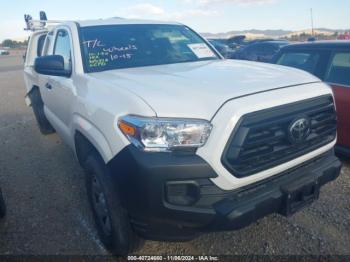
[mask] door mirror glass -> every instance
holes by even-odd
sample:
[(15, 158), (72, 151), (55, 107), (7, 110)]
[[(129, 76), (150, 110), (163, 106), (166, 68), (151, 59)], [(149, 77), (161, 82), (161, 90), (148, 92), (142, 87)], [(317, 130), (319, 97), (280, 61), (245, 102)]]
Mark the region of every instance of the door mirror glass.
[(69, 70), (65, 69), (64, 59), (62, 56), (58, 55), (51, 55), (49, 56), (44, 56), (36, 58), (35, 61), (34, 67), (35, 71), (39, 74), (47, 75), (58, 76), (70, 77), (71, 73), (71, 70)]

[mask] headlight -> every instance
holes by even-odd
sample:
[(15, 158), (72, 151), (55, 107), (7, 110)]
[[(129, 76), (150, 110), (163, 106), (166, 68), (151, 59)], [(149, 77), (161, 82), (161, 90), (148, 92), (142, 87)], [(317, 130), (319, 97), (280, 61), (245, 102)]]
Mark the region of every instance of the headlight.
[(203, 146), (206, 142), (211, 132), (212, 126), (207, 120), (185, 119), (161, 118), (148, 118), (128, 115), (119, 119), (118, 124), (119, 128), (132, 144), (146, 151), (171, 151), (175, 149), (188, 148), (197, 148)]

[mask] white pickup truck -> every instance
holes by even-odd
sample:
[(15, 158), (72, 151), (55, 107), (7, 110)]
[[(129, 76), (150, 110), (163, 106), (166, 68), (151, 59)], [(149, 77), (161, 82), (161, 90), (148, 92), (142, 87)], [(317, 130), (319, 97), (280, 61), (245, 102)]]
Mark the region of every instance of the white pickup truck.
[(139, 247), (142, 239), (181, 241), (191, 239), (204, 232), (239, 229), (271, 213), (278, 213), (289, 216), (318, 198), (321, 186), (337, 178), (342, 165), (334, 155), (333, 149), (336, 142), (336, 114), (331, 88), (313, 76), (300, 70), (275, 65), (243, 61), (226, 60), (202, 37), (187, 26), (176, 23), (119, 19), (62, 22), (49, 29), (43, 28), (32, 33), (26, 57), (24, 73), (27, 91), (26, 103), (32, 107), (42, 134), (57, 133), (75, 153), (77, 159), (86, 172), (87, 191), (101, 240), (114, 254), (125, 255)]

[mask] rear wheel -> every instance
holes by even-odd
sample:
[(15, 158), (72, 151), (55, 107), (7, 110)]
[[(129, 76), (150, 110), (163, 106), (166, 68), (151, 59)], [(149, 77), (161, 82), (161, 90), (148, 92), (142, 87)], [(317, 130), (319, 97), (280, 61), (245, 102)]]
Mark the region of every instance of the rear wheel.
[(54, 128), (52, 126), (47, 119), (44, 112), (44, 104), (42, 100), (40, 92), (38, 88), (34, 88), (28, 95), (31, 101), (32, 108), (37, 122), (41, 133), (45, 135), (51, 134), (55, 132)]
[(6, 214), (6, 206), (2, 195), (1, 188), (0, 191), (0, 218), (3, 218)]
[(93, 213), (96, 226), (101, 240), (107, 249), (116, 255), (126, 255), (140, 248), (143, 242), (135, 233), (130, 223), (127, 211), (122, 207), (119, 195), (111, 180), (111, 175), (109, 170), (101, 158), (96, 153), (87, 157), (84, 166), (86, 173), (86, 184), (88, 197)]

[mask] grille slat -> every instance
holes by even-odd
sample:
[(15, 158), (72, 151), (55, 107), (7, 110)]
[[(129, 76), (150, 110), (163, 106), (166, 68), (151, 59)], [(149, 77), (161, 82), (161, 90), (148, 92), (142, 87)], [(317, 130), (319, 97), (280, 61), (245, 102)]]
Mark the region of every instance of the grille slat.
[[(223, 164), (231, 173), (237, 177), (245, 177), (266, 169), (276, 166), (310, 152), (331, 142), (336, 138), (336, 124), (337, 120), (332, 96), (324, 96), (318, 98), (312, 99), (248, 114), (242, 117), (237, 127), (234, 131), (224, 152), (222, 159)], [(301, 143), (293, 143), (289, 138), (289, 128), (294, 121), (302, 117), (310, 118), (310, 133), (306, 140)], [(244, 133), (240, 131), (244, 128)]]
[[(269, 137), (262, 139), (254, 141), (255, 140), (247, 142), (246, 146), (243, 146), (248, 148), (260, 145), (267, 143), (271, 144), (274, 143), (275, 143), (282, 139), (286, 138), (286, 134), (283, 132), (281, 131), (277, 134), (276, 132), (275, 135), (273, 137)], [(271, 141), (274, 140), (275, 142)], [(250, 138), (249, 140), (251, 140)]]

